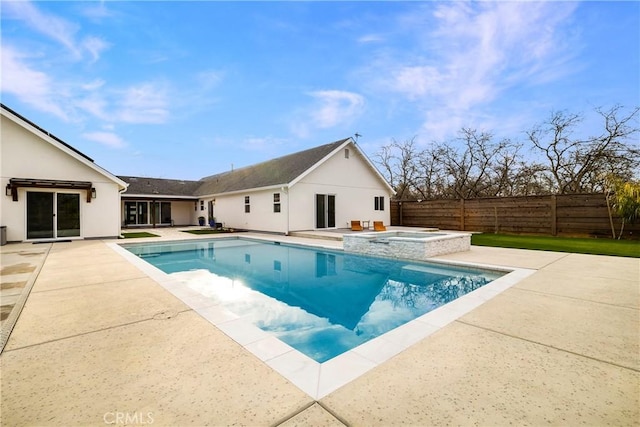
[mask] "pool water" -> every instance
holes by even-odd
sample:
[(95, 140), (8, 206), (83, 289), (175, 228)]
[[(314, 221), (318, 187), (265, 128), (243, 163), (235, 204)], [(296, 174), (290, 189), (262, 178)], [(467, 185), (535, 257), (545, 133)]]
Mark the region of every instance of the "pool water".
[(502, 276), (503, 272), (448, 266), (440, 264), (364, 256), (323, 249), (244, 239), (233, 238), (175, 243), (162, 243), (127, 246), (128, 250), (230, 311), (240, 316), (294, 348), (321, 363), (360, 345), (482, 286)]

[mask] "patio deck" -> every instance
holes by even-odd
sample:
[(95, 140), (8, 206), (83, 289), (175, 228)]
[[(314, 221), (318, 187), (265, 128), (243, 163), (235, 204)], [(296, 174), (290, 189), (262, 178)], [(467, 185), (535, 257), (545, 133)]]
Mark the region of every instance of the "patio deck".
[[(466, 315), (317, 402), (236, 343), (107, 246), (105, 240), (49, 244), (12, 244), (1, 247), (2, 284), (23, 283), (22, 290), (34, 285), (1, 356), (1, 425), (97, 425), (112, 424), (195, 425), (472, 425), (573, 425), (637, 425), (640, 421), (640, 259), (476, 247), (467, 252), (437, 257), (442, 259), (535, 269), (532, 275)], [(162, 237), (136, 240), (199, 239), (212, 236), (194, 236), (175, 229), (155, 229)], [(283, 241), (320, 243), (305, 237), (269, 236)], [(341, 241), (323, 240), (323, 246), (341, 247)]]

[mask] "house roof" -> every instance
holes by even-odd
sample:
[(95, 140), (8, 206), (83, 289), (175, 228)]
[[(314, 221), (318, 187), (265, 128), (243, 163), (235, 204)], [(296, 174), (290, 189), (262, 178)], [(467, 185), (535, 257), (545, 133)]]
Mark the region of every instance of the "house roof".
[[(346, 138), (334, 142), (241, 168), (206, 177), (198, 181), (172, 180), (168, 179), (124, 176), (118, 177), (130, 184), (123, 196), (157, 196), (191, 198), (263, 188), (281, 186), (292, 185), (311, 171), (332, 153), (350, 142), (352, 138)], [(392, 191), (390, 186), (365, 156), (365, 159), (371, 168)]]
[(260, 163), (207, 177), (200, 180), (201, 184), (194, 194), (198, 195), (205, 195), (218, 194), (257, 188), (289, 184), (351, 138), (341, 140)]
[(119, 176), (119, 178), (128, 183), (129, 187), (123, 195), (142, 195), (175, 196), (195, 198), (194, 193), (196, 189), (200, 186), (201, 182), (197, 181), (166, 179), (128, 176)]

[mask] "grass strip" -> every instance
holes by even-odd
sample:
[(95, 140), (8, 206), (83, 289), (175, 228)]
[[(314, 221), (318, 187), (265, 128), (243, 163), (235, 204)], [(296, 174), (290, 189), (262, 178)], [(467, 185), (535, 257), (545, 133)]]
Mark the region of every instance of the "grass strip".
[(576, 238), (541, 236), (509, 235), (504, 234), (473, 234), (471, 241), (473, 245), (510, 248), (540, 250), (562, 252), (629, 257), (640, 258), (640, 242), (629, 240), (598, 239), (594, 238)]
[(196, 230), (182, 230), (183, 232), (197, 235), (212, 234), (217, 234), (230, 233), (234, 231), (224, 229), (220, 230), (221, 229), (200, 229)]
[(130, 238), (139, 238), (154, 237), (158, 237), (160, 236), (151, 233), (145, 232), (130, 232), (128, 233), (122, 233), (122, 235), (125, 239)]

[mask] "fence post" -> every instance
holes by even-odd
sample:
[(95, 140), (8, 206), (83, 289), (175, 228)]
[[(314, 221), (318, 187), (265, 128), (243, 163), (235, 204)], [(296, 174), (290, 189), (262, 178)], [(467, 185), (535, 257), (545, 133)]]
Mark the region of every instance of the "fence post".
[(551, 195), (551, 219), (550, 217), (551, 223), (551, 235), (553, 236), (557, 236), (557, 199), (556, 195)]
[(465, 200), (466, 199), (462, 198), (460, 200), (460, 229), (461, 231), (465, 231)]

